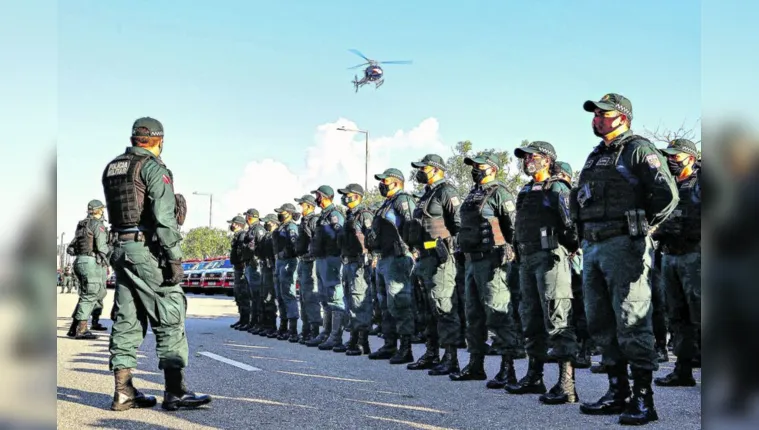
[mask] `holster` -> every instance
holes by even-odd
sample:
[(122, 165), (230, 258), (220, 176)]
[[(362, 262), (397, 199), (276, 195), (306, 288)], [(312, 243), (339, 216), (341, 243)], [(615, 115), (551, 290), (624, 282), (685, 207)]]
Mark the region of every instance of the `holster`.
[(649, 230), (649, 225), (647, 220), (645, 211), (641, 209), (633, 209), (625, 212), (625, 216), (627, 220), (628, 228), (629, 233), (630, 237), (643, 237), (647, 235)]

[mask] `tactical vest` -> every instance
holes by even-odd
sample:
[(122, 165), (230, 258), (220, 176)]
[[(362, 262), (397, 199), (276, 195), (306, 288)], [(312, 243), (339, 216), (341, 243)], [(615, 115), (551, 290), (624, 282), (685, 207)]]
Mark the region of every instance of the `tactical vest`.
[(102, 178), (109, 220), (114, 229), (121, 229), (135, 227), (140, 225), (153, 226), (155, 223), (152, 211), (144, 206), (146, 190), (146, 184), (142, 181), (140, 173), (144, 164), (151, 156), (128, 153), (120, 156), (109, 163), (104, 172)]
[(502, 184), (497, 184), (486, 188), (479, 186), (474, 187), (460, 207), (461, 227), (458, 237), (458, 244), (463, 252), (488, 252), (499, 246), (506, 244), (501, 227), (492, 207), (486, 203)]
[(88, 228), (91, 218), (86, 218), (78, 223), (76, 228), (74, 241), (75, 255), (91, 255), (94, 251), (94, 233)]
[(296, 251), (298, 256), (309, 258), (312, 251), (311, 248), (318, 218), (316, 214), (311, 213), (308, 216), (302, 217), (301, 221), (298, 226), (298, 240), (296, 246)]
[(237, 232), (233, 235), (231, 243), (230, 258), (230, 263), (235, 266), (241, 265), (244, 261), (242, 257), (244, 244), (243, 243), (243, 238), (246, 232), (241, 230)]
[(367, 214), (371, 215), (371, 211), (363, 207), (354, 212), (349, 211), (346, 219), (344, 228), (341, 232), (341, 237), (340, 241), (341, 249), (341, 255), (344, 257), (357, 257), (363, 254), (367, 251), (367, 245), (364, 230), (367, 226), (362, 225), (361, 220)]
[(400, 256), (406, 253), (407, 249), (406, 245), (403, 240), (402, 232), (405, 218), (402, 213), (396, 210), (396, 200), (402, 196), (408, 196), (406, 192), (401, 191), (389, 199), (385, 200), (377, 211), (372, 223), (373, 237), (372, 249), (379, 252), (383, 255), (393, 255)]
[(288, 259), (297, 257), (295, 247), (291, 240), (290, 233), (290, 229), (295, 229), (296, 225), (291, 221), (283, 224), (277, 229), (273, 240), (276, 241), (277, 257), (281, 259)]
[(338, 229), (333, 228), (331, 218), (340, 213), (337, 208), (333, 206), (329, 211), (324, 211), (320, 214), (314, 236), (314, 245), (313, 249), (315, 257), (323, 258), (329, 256), (340, 256), (340, 250), (337, 241)]
[[(413, 215), (413, 219), (409, 224), (409, 241), (421, 250), (424, 242), (440, 239), (447, 239), (452, 236), (445, 224), (443, 214), (441, 194), (445, 187), (452, 187), (449, 183), (445, 182), (428, 190), (420, 199)], [(432, 208), (430, 204), (436, 201), (439, 203)]]
[(517, 196), (515, 227), (516, 242), (530, 249), (536, 247), (540, 250), (541, 236), (541, 229), (546, 228), (548, 233), (553, 233), (564, 226), (558, 212), (559, 208), (555, 206), (558, 202), (551, 202), (551, 188), (554, 182), (550, 179), (543, 182), (526, 184)]
[(700, 243), (701, 237), (701, 202), (696, 191), (698, 180), (697, 174), (694, 172), (691, 177), (683, 181), (678, 184), (679, 202), (677, 206), (670, 216), (657, 228), (664, 235), (666, 243), (691, 244), (695, 244)]
[(260, 222), (256, 222), (255, 224), (249, 226), (244, 236), (242, 252), (242, 257), (243, 261), (247, 262), (251, 262), (255, 257), (255, 252), (254, 252), (256, 241), (255, 243), (255, 239), (259, 230), (264, 229)]
[(633, 135), (624, 139), (612, 149), (605, 151), (594, 151), (588, 158), (580, 174), (577, 190), (578, 207), (578, 218), (580, 222), (622, 221), (626, 220), (625, 213), (630, 210), (641, 208), (636, 187), (638, 180), (621, 160), (621, 155), (627, 143), (635, 139), (644, 140), (639, 136)]

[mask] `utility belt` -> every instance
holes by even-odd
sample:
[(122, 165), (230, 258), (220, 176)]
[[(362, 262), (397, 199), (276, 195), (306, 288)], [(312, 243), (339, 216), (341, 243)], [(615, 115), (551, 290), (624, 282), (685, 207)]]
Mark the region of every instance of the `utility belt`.
[(314, 262), (316, 258), (312, 255), (311, 254), (307, 254), (299, 257), (301, 262)]
[(393, 243), (392, 249), (388, 248), (389, 249), (383, 249), (380, 254), (382, 258), (391, 257), (401, 257), (405, 256), (408, 252), (408, 247), (403, 243), (396, 242)]
[(513, 247), (506, 243), (505, 245), (492, 248), (492, 250), (481, 252), (464, 252), (464, 256), (465, 262), (471, 262), (480, 261), (489, 258), (496, 258), (500, 266), (502, 266), (515, 260), (515, 253)]
[(465, 261), (468, 262), (480, 261), (491, 257), (495, 255), (494, 251), (480, 252), (465, 252), (464, 255)]
[(682, 242), (670, 243), (661, 243), (661, 250), (663, 254), (672, 255), (683, 255), (687, 254), (701, 251), (701, 245), (700, 241), (696, 243), (691, 242), (687, 242), (681, 241)]
[(547, 227), (541, 227), (540, 232), (540, 241), (524, 242), (518, 242), (518, 249), (521, 255), (528, 255), (540, 251), (551, 251), (559, 247), (558, 237), (553, 228)]
[(644, 209), (634, 209), (625, 212), (625, 220), (601, 222), (586, 222), (582, 224), (583, 235), (583, 239), (593, 242), (600, 242), (616, 236), (627, 235), (634, 238), (647, 236), (649, 228)]
[(279, 251), (276, 257), (281, 260), (284, 259), (289, 259), (296, 258), (294, 254), (287, 251)]
[(367, 254), (361, 254), (357, 255), (349, 256), (344, 255), (340, 257), (343, 265), (351, 264), (356, 263), (360, 264), (364, 266), (371, 264), (371, 257)]
[(438, 238), (429, 241), (423, 242), (421, 249), (418, 249), (419, 259), (431, 256), (436, 256), (441, 263), (446, 263), (452, 254), (450, 240), (446, 240), (449, 238)]
[(94, 252), (89, 252), (91, 253), (87, 253), (75, 254), (75, 257), (87, 256), (92, 257), (96, 257), (96, 253)]
[(143, 231), (132, 231), (128, 232), (110, 232), (110, 238), (111, 242), (127, 242), (131, 241), (136, 242), (146, 242), (148, 239)]
[(260, 262), (259, 263), (259, 259), (256, 257), (244, 261), (247, 266), (258, 267)]

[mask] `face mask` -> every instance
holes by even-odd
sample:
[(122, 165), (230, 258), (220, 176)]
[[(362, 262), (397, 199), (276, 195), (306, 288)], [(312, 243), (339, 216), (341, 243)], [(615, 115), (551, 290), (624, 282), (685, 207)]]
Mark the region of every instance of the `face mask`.
[(285, 213), (282, 213), (278, 214), (278, 219), (281, 223), (286, 221), (287, 219), (287, 215)]
[(425, 172), (422, 170), (418, 170), (415, 177), (416, 181), (421, 184), (427, 184), (429, 180), (429, 175)]
[(269, 232), (273, 231), (274, 229), (274, 225), (270, 223), (266, 223), (265, 225), (265, 229)]
[(473, 168), (471, 172), (471, 174), (472, 178), (475, 183), (476, 184), (480, 184), (482, 181), (487, 175), (486, 171), (475, 168)]
[(686, 166), (685, 165), (688, 159), (687, 158), (681, 162), (679, 162), (672, 158), (667, 158), (667, 164), (670, 171), (673, 175), (674, 176), (679, 176), (682, 172)]
[(594, 117), (592, 123), (593, 132), (596, 136), (601, 138), (617, 129), (621, 125), (621, 121), (617, 126), (613, 126), (613, 123), (620, 117)]
[(378, 188), (380, 193), (383, 197), (387, 197), (387, 195), (389, 191), (389, 187), (388, 185), (384, 183), (380, 183)]
[(230, 231), (233, 232), (235, 231), (235, 229), (233, 225), (230, 225), (229, 228)]
[(523, 159), (523, 172), (529, 176), (533, 176), (537, 172), (541, 170), (545, 167), (545, 160), (528, 159)]
[(310, 205), (302, 204), (301, 207), (303, 216), (306, 216), (312, 213), (313, 209), (314, 208)]

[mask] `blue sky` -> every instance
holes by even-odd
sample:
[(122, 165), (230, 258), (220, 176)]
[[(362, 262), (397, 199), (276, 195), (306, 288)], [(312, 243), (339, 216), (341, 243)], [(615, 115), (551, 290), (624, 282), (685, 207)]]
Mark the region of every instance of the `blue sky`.
[[(250, 178), (263, 183), (267, 204), (286, 175), (303, 176), (309, 148), (316, 150), (335, 136), (319, 136), (318, 127), (344, 119), (371, 131), (371, 136), (391, 141), (400, 129), (413, 141), (409, 131), (430, 117), (437, 121), (430, 148), (441, 149), (468, 138), (478, 147), (512, 148), (523, 139), (552, 141), (560, 155), (577, 169), (597, 140), (591, 133), (590, 117), (580, 105), (613, 90), (632, 99), (635, 113), (634, 128), (692, 124), (701, 116), (701, 10), (698, 2), (638, 1), (626, 4), (595, 1), (472, 1), (466, 2), (400, 1), (368, 2), (347, 1), (227, 2), (143, 1), (124, 2), (80, 1), (59, 3), (57, 59), (58, 230), (70, 233), (89, 199), (103, 196), (99, 181), (104, 165), (126, 147), (132, 120), (145, 114), (160, 119), (166, 128), (164, 159), (175, 175), (177, 190), (188, 195), (195, 190), (241, 196), (237, 209), (222, 205), (218, 210), (237, 211), (256, 205), (260, 194), (251, 190)], [(353, 47), (378, 60), (414, 60), (414, 65), (385, 66), (386, 82), (378, 91), (368, 85), (354, 95), (349, 67), (362, 62), (348, 50)], [(407, 171), (411, 157), (426, 154), (424, 144), (411, 151), (395, 151), (380, 158)], [(193, 196), (188, 225), (207, 223), (207, 202)], [(261, 161), (269, 158), (286, 169), (268, 181), (261, 180)], [(280, 202), (291, 201), (297, 185), (288, 186)], [(213, 218), (221, 224), (235, 213), (220, 213)], [(363, 175), (343, 180), (363, 183)]]

